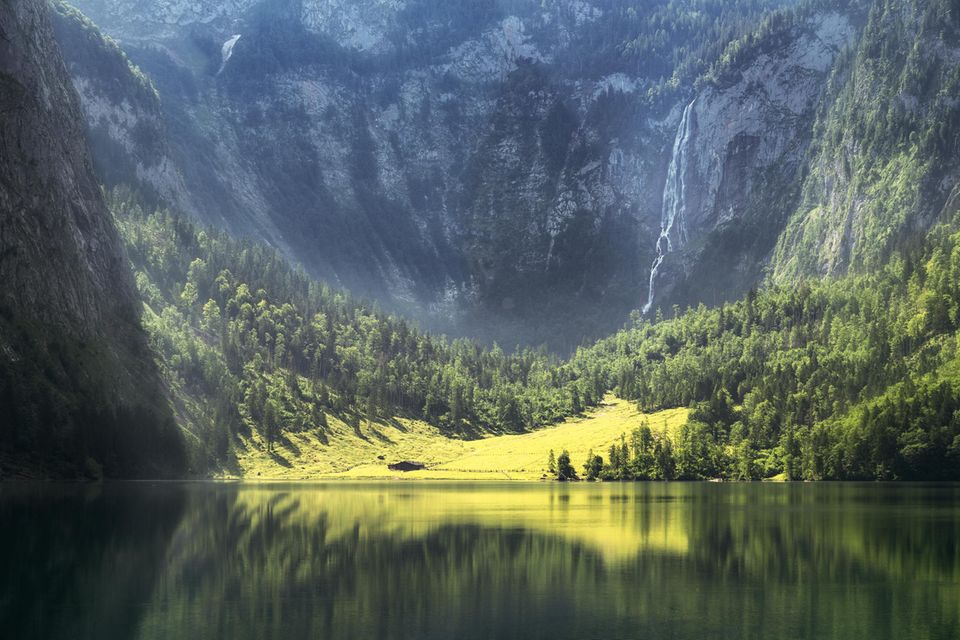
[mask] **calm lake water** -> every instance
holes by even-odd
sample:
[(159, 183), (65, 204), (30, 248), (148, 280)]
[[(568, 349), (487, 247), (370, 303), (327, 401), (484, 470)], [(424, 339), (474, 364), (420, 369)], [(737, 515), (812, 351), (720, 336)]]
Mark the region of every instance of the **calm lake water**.
[(856, 639), (960, 638), (960, 487), (953, 485), (831, 484), (449, 484), (403, 482), (372, 484), (230, 485), (204, 484), (126, 484), (73, 487), (0, 485), (0, 638), (214, 639), (385, 638), (698, 638), (831, 638)]

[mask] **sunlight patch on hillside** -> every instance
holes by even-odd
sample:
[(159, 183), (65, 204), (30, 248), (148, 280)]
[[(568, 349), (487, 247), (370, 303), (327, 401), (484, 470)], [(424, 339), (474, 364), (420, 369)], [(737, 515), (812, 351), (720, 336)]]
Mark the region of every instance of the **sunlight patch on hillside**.
[[(654, 432), (666, 430), (671, 436), (686, 422), (688, 410), (684, 408), (667, 410), (647, 415), (641, 414), (631, 402), (608, 395), (600, 406), (581, 417), (572, 418), (554, 426), (518, 435), (498, 435), (470, 441), (447, 438), (435, 427), (420, 421), (400, 419), (371, 425), (364, 423), (358, 435), (350, 426), (330, 417), (328, 433), (286, 434), (284, 441), (269, 452), (258, 436), (242, 438), (237, 453), (240, 474), (247, 479), (314, 479), (336, 477), (359, 479), (446, 479), (535, 480), (546, 476), (548, 451), (568, 450), (575, 466), (579, 469), (591, 449), (605, 457), (609, 446), (641, 424), (645, 418)], [(392, 471), (386, 465), (403, 460), (412, 460), (424, 463), (428, 469), (404, 473)]]

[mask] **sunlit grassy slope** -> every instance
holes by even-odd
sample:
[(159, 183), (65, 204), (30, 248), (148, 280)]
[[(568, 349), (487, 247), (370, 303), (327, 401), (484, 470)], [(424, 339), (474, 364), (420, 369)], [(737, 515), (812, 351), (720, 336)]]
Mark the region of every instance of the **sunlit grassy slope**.
[[(643, 416), (628, 402), (609, 395), (601, 406), (582, 417), (572, 418), (558, 425), (525, 434), (495, 436), (469, 441), (447, 438), (437, 428), (422, 422), (401, 419), (372, 425), (364, 423), (359, 435), (350, 427), (332, 418), (326, 434), (311, 433), (291, 434), (269, 454), (263, 442), (256, 437), (243, 441), (237, 455), (240, 474), (246, 478), (275, 479), (305, 479), (335, 477), (363, 478), (456, 479), (540, 479), (546, 472), (548, 452), (567, 449), (575, 466), (580, 469), (590, 448), (604, 456), (609, 445), (640, 425), (645, 416), (655, 431), (666, 430), (671, 434), (687, 420), (687, 409), (674, 409)], [(388, 470), (387, 464), (403, 460), (415, 460), (428, 465), (426, 470), (403, 473)]]

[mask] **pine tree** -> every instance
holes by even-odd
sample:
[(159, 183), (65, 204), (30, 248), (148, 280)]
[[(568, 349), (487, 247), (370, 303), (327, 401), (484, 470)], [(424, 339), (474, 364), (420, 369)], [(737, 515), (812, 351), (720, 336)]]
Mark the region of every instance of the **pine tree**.
[(591, 481), (599, 479), (603, 470), (603, 460), (601, 456), (595, 455), (592, 449), (591, 449), (588, 454), (586, 462), (584, 465), (584, 472), (586, 480)]
[(570, 456), (568, 451), (564, 449), (557, 459), (557, 478), (561, 481), (570, 481), (579, 479), (571, 462)]

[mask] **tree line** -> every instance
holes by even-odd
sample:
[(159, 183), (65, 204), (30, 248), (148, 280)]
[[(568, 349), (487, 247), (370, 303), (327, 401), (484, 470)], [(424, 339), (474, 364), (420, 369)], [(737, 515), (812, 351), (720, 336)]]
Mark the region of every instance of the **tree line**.
[(605, 391), (599, 369), (588, 375), (576, 374), (544, 349), (525, 348), (509, 353), (495, 345), (486, 349), (474, 341), (433, 336), (400, 319), (316, 281), (290, 265), (273, 249), (198, 226), (185, 218), (165, 210), (145, 211), (132, 193), (120, 190), (111, 193), (110, 203), (127, 248), (145, 308), (144, 323), (179, 410), (179, 417), (198, 445), (194, 463), (196, 469), (228, 462), (235, 433), (258, 431), (271, 448), (287, 431), (326, 430), (329, 414), (361, 431), (366, 422), (403, 416), (427, 420), (451, 436), (466, 437), (483, 432), (515, 432), (545, 426), (598, 403)]
[(937, 226), (924, 243), (894, 255), (883, 269), (868, 273), (749, 292), (742, 300), (710, 309), (702, 306), (649, 322), (635, 317), (635, 325), (576, 353), (568, 366), (581, 371), (601, 363), (605, 385), (622, 397), (635, 401), (642, 412), (689, 405), (690, 422), (674, 444), (675, 453), (693, 447), (702, 463), (694, 475), (733, 478), (762, 478), (782, 474), (789, 479), (943, 479), (960, 477), (960, 359), (956, 342), (960, 325), (960, 236), (954, 223)]
[(401, 319), (315, 281), (290, 265), (274, 250), (211, 231), (167, 211), (145, 212), (130, 193), (116, 192), (110, 197), (145, 304), (145, 325), (177, 405), (178, 417), (195, 442), (196, 468), (228, 462), (235, 434), (258, 430), (270, 447), (290, 431), (325, 430), (330, 415), (362, 431), (368, 421), (403, 416), (424, 419), (457, 438), (543, 427), (594, 407), (609, 391), (636, 403), (641, 412), (690, 406), (689, 423), (671, 434), (640, 424), (613, 449), (580, 462), (583, 476), (604, 479), (755, 479), (780, 475), (789, 479), (943, 479), (960, 477), (960, 363), (956, 345), (960, 320), (960, 237), (954, 223), (940, 225), (924, 243), (894, 255), (883, 269), (870, 273), (749, 292), (743, 299), (714, 308), (699, 307), (648, 320), (635, 315), (629, 327), (563, 360), (540, 349), (523, 348), (511, 353), (464, 339), (451, 340), (427, 334)]

